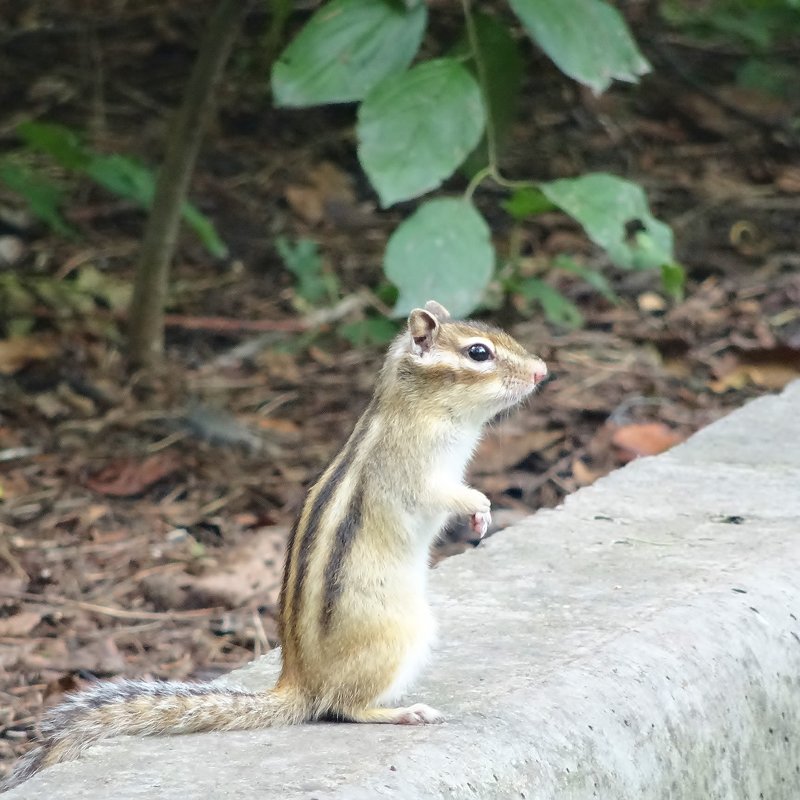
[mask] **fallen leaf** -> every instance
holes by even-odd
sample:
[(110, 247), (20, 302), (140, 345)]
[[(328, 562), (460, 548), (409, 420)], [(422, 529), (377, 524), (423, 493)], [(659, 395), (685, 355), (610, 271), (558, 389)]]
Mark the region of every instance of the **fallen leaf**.
[(603, 470), (593, 470), (588, 467), (582, 459), (577, 458), (572, 461), (572, 470), (573, 476), (578, 486), (587, 486), (592, 484), (607, 472)]
[(314, 224), (318, 224), (323, 218), (323, 200), (318, 190), (314, 188), (294, 185), (288, 185), (285, 190), (286, 199), (290, 207), (301, 217), (307, 222)]
[(719, 86), (717, 93), (720, 98), (731, 106), (742, 112), (767, 123), (778, 125), (787, 120), (787, 105), (785, 101), (769, 93), (756, 88), (738, 85), (734, 83), (726, 86)]
[(612, 443), (619, 451), (619, 457), (624, 461), (630, 461), (637, 457), (656, 455), (665, 451), (684, 440), (684, 437), (663, 423), (657, 422), (632, 424), (617, 428), (612, 437)]
[(44, 694), (45, 698), (60, 698), (65, 694), (77, 691), (86, 688), (89, 682), (81, 679), (75, 674), (70, 672), (48, 682), (45, 688)]
[(276, 602), (280, 585), (287, 530), (286, 526), (272, 526), (253, 533), (226, 554), (225, 561), (199, 577), (189, 576), (187, 580), (179, 581), (187, 596), (186, 605), (192, 607), (224, 606), (235, 608), (258, 596), (259, 604), (272, 604)]
[(709, 388), (716, 393), (722, 393), (731, 389), (740, 390), (749, 384), (776, 391), (783, 389), (788, 383), (797, 378), (800, 374), (797, 370), (787, 365), (769, 365), (757, 366), (744, 364), (728, 373), (721, 379), (709, 383)]
[(31, 657), (31, 653), (35, 650), (38, 644), (37, 640), (25, 637), (21, 637), (12, 644), (0, 645), (0, 669), (9, 674), (9, 673), (24, 674), (28, 667), (28, 662)]
[(155, 573), (143, 577), (139, 583), (139, 588), (144, 598), (152, 604), (156, 611), (178, 610), (186, 608), (186, 590), (177, 584), (174, 576)]
[[(0, 574), (0, 597), (11, 595), (24, 590), (27, 580), (20, 577), (13, 576), (6, 574)], [(2, 603), (2, 599), (0, 599), (0, 606)]]
[(0, 236), (0, 266), (12, 266), (21, 260), (26, 251), (26, 247), (22, 240), (18, 237), (9, 235)]
[(800, 193), (800, 167), (792, 165), (785, 167), (776, 177), (774, 183), (779, 190), (786, 193)]
[(87, 671), (97, 675), (113, 675), (124, 674), (126, 669), (126, 663), (112, 636), (107, 636), (83, 643), (79, 648), (69, 654), (66, 665), (68, 669), (78, 671)]
[(86, 480), (87, 487), (104, 495), (119, 497), (130, 497), (138, 495), (154, 484), (178, 471), (182, 465), (180, 456), (172, 451), (166, 451), (147, 457), (142, 462), (131, 458), (121, 459), (113, 462)]
[(750, 350), (739, 354), (736, 360), (730, 359), (726, 361), (718, 379), (709, 383), (709, 388), (716, 393), (722, 393), (731, 389), (739, 390), (750, 384), (773, 391), (780, 391), (790, 382), (800, 376), (800, 350), (784, 346), (774, 348)]
[(110, 507), (104, 504), (89, 504), (80, 512), (80, 524), (85, 528), (93, 525), (109, 513)]
[(741, 127), (742, 123), (731, 115), (712, 100), (698, 92), (689, 91), (676, 94), (672, 99), (675, 108), (700, 129), (722, 136), (729, 137), (734, 135)]
[(0, 636), (15, 637), (20, 637), (27, 636), (38, 624), (41, 620), (42, 615), (34, 611), (26, 611), (24, 610), (10, 617), (0, 618)]
[(537, 453), (564, 439), (564, 431), (560, 429), (550, 430), (539, 429), (521, 432), (499, 426), (488, 433), (482, 442), (471, 467), (471, 473), (478, 475), (484, 475), (504, 473), (523, 461), (532, 453)]
[(290, 435), (295, 435), (301, 432), (301, 428), (295, 421), (285, 418), (273, 418), (267, 417), (258, 419), (255, 424), (261, 429), (270, 431), (277, 434)]
[(555, 230), (545, 239), (540, 248), (540, 252), (550, 254), (560, 254), (565, 252), (576, 253), (585, 253), (591, 248), (586, 237), (574, 231), (569, 230)]
[(656, 293), (651, 291), (638, 295), (637, 303), (640, 309), (645, 312), (652, 312), (663, 311), (666, 307), (666, 302), (663, 297)]
[(333, 207), (343, 205), (354, 205), (355, 196), (352, 186), (352, 178), (346, 173), (330, 162), (321, 162), (308, 174), (308, 185), (288, 185), (285, 190), (286, 199), (292, 209), (308, 223), (317, 224), (327, 216)]
[(48, 359), (55, 355), (58, 349), (55, 339), (43, 337), (25, 337), (21, 336), (0, 340), (0, 374), (7, 375), (13, 375), (31, 363)]
[(49, 420), (67, 417), (70, 408), (57, 397), (55, 392), (43, 392), (33, 397), (33, 404), (42, 416)]

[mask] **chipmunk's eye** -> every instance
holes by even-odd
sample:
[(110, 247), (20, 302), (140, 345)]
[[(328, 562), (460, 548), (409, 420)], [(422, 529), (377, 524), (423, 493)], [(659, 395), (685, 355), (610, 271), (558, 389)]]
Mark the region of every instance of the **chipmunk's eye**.
[(467, 354), (470, 359), (477, 362), (481, 362), (489, 360), (494, 357), (492, 351), (487, 345), (479, 343), (470, 345), (467, 350)]

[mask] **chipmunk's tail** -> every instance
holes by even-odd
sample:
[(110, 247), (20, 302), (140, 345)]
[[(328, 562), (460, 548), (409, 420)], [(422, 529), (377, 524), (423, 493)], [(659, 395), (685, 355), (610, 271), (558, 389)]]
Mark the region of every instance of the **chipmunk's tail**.
[(100, 740), (119, 735), (165, 735), (214, 730), (251, 729), (298, 723), (312, 718), (312, 704), (300, 694), (288, 689), (275, 689), (257, 693), (205, 684), (124, 681), (119, 683), (103, 682), (68, 699), (48, 713), (42, 721), (42, 743), (19, 760), (11, 775), (0, 786), (1, 793), (23, 782), (44, 767), (78, 758), (87, 747)]

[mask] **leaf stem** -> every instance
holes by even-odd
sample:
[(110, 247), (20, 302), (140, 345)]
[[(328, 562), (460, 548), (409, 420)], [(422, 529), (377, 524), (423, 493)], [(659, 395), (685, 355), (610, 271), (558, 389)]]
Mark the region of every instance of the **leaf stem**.
[(469, 183), (464, 193), (464, 199), (470, 202), (477, 187), (485, 178), (493, 176), (491, 165), (488, 165), (475, 173)]
[(489, 166), (494, 173), (497, 169), (496, 131), (493, 124), (486, 71), (486, 67), (480, 49), (475, 22), (469, 0), (462, 0), (462, 6), (465, 19), (465, 25), (472, 56), (475, 62), (478, 80), (486, 112), (486, 135)]
[(517, 181), (504, 178), (499, 171), (497, 155), (497, 136), (491, 112), (486, 66), (483, 60), (478, 40), (477, 32), (471, 6), (471, 0), (461, 0), (465, 21), (467, 36), (472, 58), (476, 66), (478, 81), (486, 112), (486, 138), (488, 162), (487, 166), (476, 172), (470, 181), (464, 193), (465, 200), (470, 201), (479, 185), (488, 177), (500, 186), (509, 189), (536, 187), (537, 183), (531, 180), (521, 180)]

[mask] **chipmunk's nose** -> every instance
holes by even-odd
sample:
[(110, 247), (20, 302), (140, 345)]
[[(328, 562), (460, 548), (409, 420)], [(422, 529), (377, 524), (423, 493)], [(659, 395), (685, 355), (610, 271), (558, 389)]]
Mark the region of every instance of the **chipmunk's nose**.
[(542, 360), (536, 360), (533, 365), (531, 374), (533, 383), (537, 385), (545, 379), (548, 373), (547, 365)]

